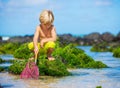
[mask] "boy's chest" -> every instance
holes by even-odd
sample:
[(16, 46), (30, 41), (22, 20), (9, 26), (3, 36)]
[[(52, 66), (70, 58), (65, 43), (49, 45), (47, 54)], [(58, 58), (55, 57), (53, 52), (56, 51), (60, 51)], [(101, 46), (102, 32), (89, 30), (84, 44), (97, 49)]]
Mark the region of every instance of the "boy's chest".
[(50, 38), (51, 36), (51, 31), (49, 30), (41, 30), (40, 33), (40, 38)]

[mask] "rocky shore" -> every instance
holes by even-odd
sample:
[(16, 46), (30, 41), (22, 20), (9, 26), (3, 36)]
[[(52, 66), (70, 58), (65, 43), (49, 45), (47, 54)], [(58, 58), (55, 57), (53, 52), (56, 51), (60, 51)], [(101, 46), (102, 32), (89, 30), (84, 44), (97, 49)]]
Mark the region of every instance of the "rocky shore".
[(60, 41), (66, 43), (75, 43), (79, 45), (93, 45), (103, 43), (105, 42), (106, 43), (109, 45), (111, 45), (116, 44), (114, 45), (120, 44), (120, 32), (116, 35), (118, 36), (115, 36), (112, 34), (108, 32), (106, 32), (102, 34), (98, 33), (99, 32), (95, 32), (90, 34), (83, 36), (85, 37), (75, 37), (70, 34), (64, 34), (59, 36)]
[[(74, 36), (71, 34), (66, 34), (58, 35), (58, 38), (61, 43), (64, 44), (74, 43), (78, 45), (93, 45), (103, 43), (105, 42), (106, 43), (109, 45), (119, 45), (120, 43), (120, 31), (116, 36), (111, 33), (107, 32), (106, 32), (102, 34), (101, 34), (97, 32), (93, 32), (95, 33), (91, 33), (82, 37), (80, 36)], [(17, 36), (11, 37), (7, 40), (6, 41), (2, 40), (2, 37), (0, 37), (0, 42), (17, 42), (22, 43), (31, 42), (33, 38), (33, 35), (28, 35), (24, 36)]]

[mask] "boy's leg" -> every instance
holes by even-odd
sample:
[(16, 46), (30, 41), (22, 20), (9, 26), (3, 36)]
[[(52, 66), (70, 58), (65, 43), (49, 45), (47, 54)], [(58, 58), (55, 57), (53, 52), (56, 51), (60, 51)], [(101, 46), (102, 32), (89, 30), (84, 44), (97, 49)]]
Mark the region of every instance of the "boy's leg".
[(54, 58), (52, 56), (52, 52), (55, 50), (52, 48), (48, 48), (47, 50), (47, 54), (48, 60), (54, 60)]

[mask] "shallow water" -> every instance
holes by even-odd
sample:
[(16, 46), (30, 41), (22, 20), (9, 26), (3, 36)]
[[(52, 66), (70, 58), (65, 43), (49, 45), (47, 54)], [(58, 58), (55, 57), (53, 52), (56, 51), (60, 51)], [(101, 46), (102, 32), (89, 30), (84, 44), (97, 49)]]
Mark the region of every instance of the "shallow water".
[[(6, 54), (8, 55), (0, 55), (0, 59), (1, 58), (4, 60), (13, 60), (13, 58), (14, 60), (13, 55), (12, 55)], [(0, 64), (1, 67), (8, 67), (13, 64), (9, 63), (11, 62), (8, 62)]]
[(4, 60), (10, 60), (14, 59), (13, 56), (14, 55), (6, 54), (4, 55), (0, 55), (0, 57)]
[(115, 58), (113, 57), (111, 52), (90, 52), (90, 48), (92, 47), (86, 46), (81, 46), (77, 48), (79, 48), (84, 49), (86, 53), (92, 57), (97, 61), (101, 61), (108, 65), (109, 68), (99, 69), (78, 69), (68, 70), (74, 75), (60, 78), (50, 77), (40, 77), (40, 79), (38, 80), (32, 80), (34, 79), (29, 80), (25, 80), (19, 79), (19, 76), (15, 76), (10, 74), (6, 72), (7, 73), (0, 73), (0, 81), (1, 85), (7, 88), (8, 85), (9, 87), (10, 88), (96, 88), (96, 86), (102, 86), (102, 88), (120, 88), (120, 58)]

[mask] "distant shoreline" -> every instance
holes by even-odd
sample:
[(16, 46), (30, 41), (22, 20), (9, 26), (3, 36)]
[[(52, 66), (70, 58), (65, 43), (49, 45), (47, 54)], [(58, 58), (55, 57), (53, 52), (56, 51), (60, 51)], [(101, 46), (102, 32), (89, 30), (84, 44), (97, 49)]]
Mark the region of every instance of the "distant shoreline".
[[(71, 33), (65, 34), (57, 34), (59, 41), (64, 44), (74, 43), (80, 45), (89, 45), (100, 44), (105, 42), (109, 45), (119, 45), (120, 43), (120, 31), (119, 33), (115, 35), (109, 32), (102, 33), (102, 34), (98, 32), (93, 32), (89, 34), (78, 34), (80, 35), (74, 34), (69, 34)], [(33, 41), (33, 36), (35, 35), (29, 35), (19, 36), (21, 35), (17, 36), (17, 35), (15, 36), (0, 36), (0, 42), (17, 42), (22, 43), (29, 42)]]
[[(103, 34), (107, 32), (109, 31), (107, 31), (102, 33), (98, 32), (92, 32), (84, 34), (78, 34), (66, 33), (57, 33), (57, 35), (59, 35), (70, 34), (74, 37), (83, 37), (90, 34), (95, 33)], [(0, 35), (0, 37), (14, 37), (23, 36), (21, 37), (28, 36), (33, 36), (35, 34), (24, 34), (22, 35)], [(110, 32), (108, 32), (115, 36), (117, 36), (120, 32), (119, 30), (119, 32), (115, 34)]]

